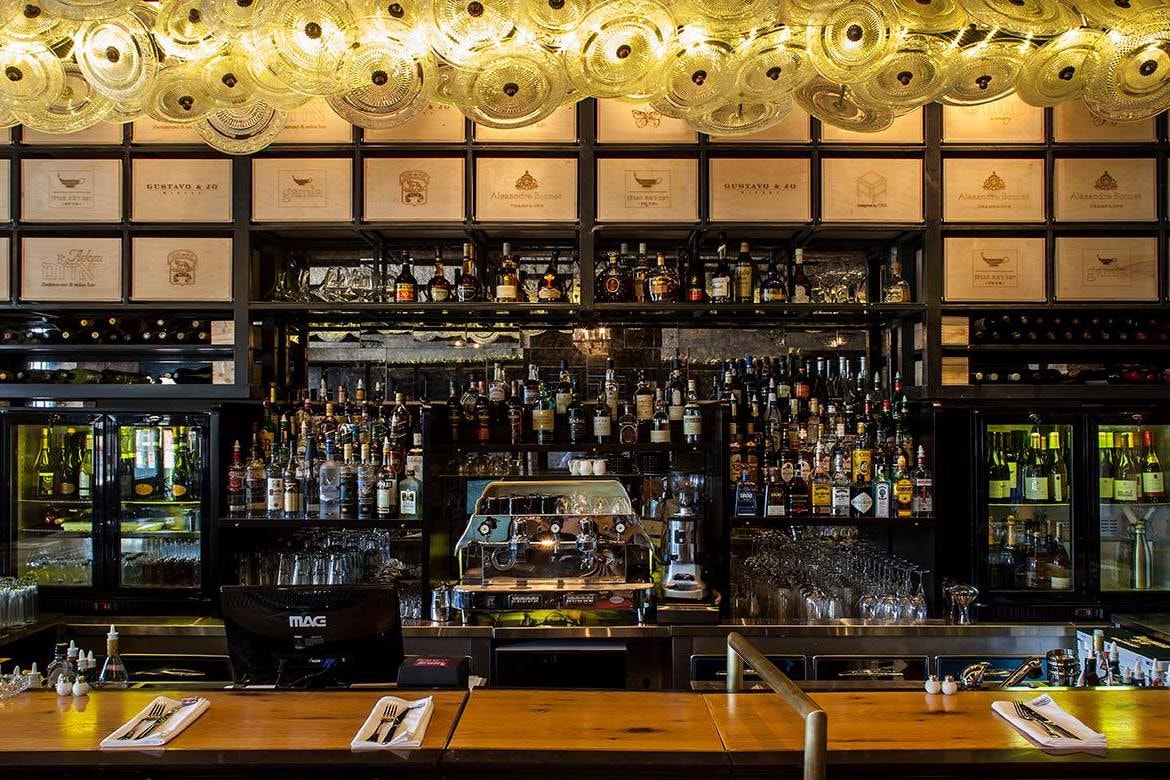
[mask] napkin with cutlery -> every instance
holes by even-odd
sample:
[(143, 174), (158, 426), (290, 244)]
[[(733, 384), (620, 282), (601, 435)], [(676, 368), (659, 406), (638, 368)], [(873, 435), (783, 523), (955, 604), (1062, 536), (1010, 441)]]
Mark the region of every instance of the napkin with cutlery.
[(413, 701), (393, 696), (386, 696), (379, 699), (351, 742), (351, 748), (357, 750), (419, 748), (422, 742), (434, 709), (432, 696)]
[(122, 749), (126, 748), (135, 749), (162, 747), (199, 718), (211, 705), (207, 698), (191, 698), (180, 700), (159, 696), (148, 704), (132, 718), (100, 742), (102, 748)]
[(1017, 701), (996, 701), (992, 703), (992, 709), (1028, 738), (1044, 747), (1057, 749), (1088, 750), (1098, 750), (1106, 748), (1106, 735), (1095, 731), (1055, 703), (1047, 693), (1028, 701), (1018, 703), (1024, 706), (1023, 713), (1017, 712)]

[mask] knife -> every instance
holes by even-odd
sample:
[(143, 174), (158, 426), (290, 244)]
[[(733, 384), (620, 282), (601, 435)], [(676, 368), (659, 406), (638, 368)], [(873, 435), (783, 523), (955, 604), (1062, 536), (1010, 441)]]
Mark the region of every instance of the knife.
[(1076, 740), (1080, 740), (1082, 738), (1074, 734), (1064, 727), (1052, 720), (1042, 713), (1025, 703), (1021, 702), (1021, 706), (1035, 717), (1037, 721), (1048, 726), (1054, 730), (1064, 735), (1065, 738)]
[(162, 716), (151, 723), (148, 727), (133, 738), (135, 741), (143, 739), (148, 736), (164, 724), (169, 722), (174, 716), (187, 707), (198, 703), (202, 700), (198, 698), (188, 698), (182, 700), (178, 706), (167, 712)]
[(393, 739), (397, 729), (406, 718), (410, 711), (421, 705), (417, 702), (406, 707), (402, 711), (392, 722), (386, 734), (381, 741), (381, 744), (386, 744)]

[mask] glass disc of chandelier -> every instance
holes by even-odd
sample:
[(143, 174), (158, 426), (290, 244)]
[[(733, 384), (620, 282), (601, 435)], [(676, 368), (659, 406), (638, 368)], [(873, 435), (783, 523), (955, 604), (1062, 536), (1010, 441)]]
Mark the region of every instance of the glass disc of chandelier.
[(294, 90), (313, 95), (329, 95), (338, 89), (340, 68), (357, 34), (356, 23), (347, 5), (342, 0), (280, 0), (274, 5), (266, 37), (272, 49), (267, 56), (269, 67), (277, 78)]
[(72, 37), (78, 28), (78, 23), (50, 13), (43, 4), (42, 0), (31, 0), (23, 4), (20, 10), (4, 27), (0, 34), (0, 40), (15, 40), (38, 41), (52, 48)]
[(204, 119), (195, 123), (194, 128), (201, 138), (211, 147), (231, 155), (245, 155), (260, 151), (273, 142), (284, 127), (286, 119), (285, 112), (274, 108), (258, 100), (242, 108), (217, 111), (210, 114)]
[(390, 19), (379, 20), (364, 28), (362, 40), (345, 62), (341, 74), (341, 87), (343, 94), (326, 98), (334, 111), (351, 123), (366, 128), (385, 128), (397, 126), (420, 114), (428, 105), (435, 78), (433, 61), (429, 52), (419, 49), (412, 52), (407, 42), (411, 30), (405, 25), (392, 24)]
[(684, 24), (692, 24), (706, 31), (729, 39), (755, 31), (763, 31), (773, 27), (777, 20), (775, 0), (679, 0), (676, 5), (675, 16)]
[(357, 18), (368, 18), (389, 19), (414, 25), (419, 23), (420, 17), (419, 9), (421, 5), (425, 5), (426, 0), (357, 0), (350, 3)]
[(729, 43), (713, 38), (703, 40), (679, 41), (676, 49), (668, 54), (661, 70), (661, 83), (655, 90), (658, 94), (651, 102), (654, 108), (664, 115), (680, 118), (701, 114), (724, 101), (734, 79), (733, 51)]
[(818, 0), (778, 0), (774, 5), (776, 14), (780, 21), (789, 26), (803, 27), (809, 24), (814, 14), (818, 12)]
[(1075, 4), (1078, 10), (1084, 15), (1091, 26), (1103, 28), (1110, 28), (1125, 24), (1139, 23), (1144, 19), (1148, 19), (1148, 14), (1166, 10), (1166, 4), (1161, 0), (1076, 0)]
[(975, 105), (992, 102), (1014, 92), (1016, 78), (1025, 59), (1033, 49), (1031, 44), (1014, 41), (996, 41), (983, 41), (967, 46), (960, 50), (954, 87), (939, 98), (939, 102), (952, 105)]
[(577, 47), (565, 52), (565, 63), (572, 86), (583, 93), (600, 98), (646, 99), (653, 96), (653, 89), (648, 86), (653, 81), (675, 29), (674, 19), (665, 6), (655, 0), (618, 0), (595, 6), (582, 21), (577, 36)]
[(717, 137), (730, 137), (748, 135), (762, 131), (783, 121), (791, 111), (793, 101), (790, 96), (786, 96), (775, 102), (747, 101), (741, 98), (723, 103), (708, 111), (692, 117), (688, 120), (691, 126), (698, 131)]
[(877, 0), (860, 0), (839, 5), (828, 11), (819, 12), (813, 16), (814, 26), (807, 28), (807, 46), (811, 61), (818, 72), (828, 80), (838, 83), (856, 83), (869, 78), (880, 66), (881, 61), (893, 50), (895, 37), (901, 28), (896, 8)]
[(231, 48), (205, 61), (201, 68), (201, 76), (213, 105), (222, 109), (241, 108), (256, 99), (256, 92), (250, 76), (245, 57)]
[(0, 0), (0, 26), (5, 25), (14, 18), (22, 11), (24, 4), (21, 0)]
[(161, 6), (154, 27), (154, 40), (166, 56), (182, 60), (196, 60), (209, 57), (224, 47), (227, 41), (215, 34), (214, 30), (207, 22), (197, 0), (187, 0), (183, 2), (172, 1)]
[(1093, 113), (1105, 119), (1118, 122), (1135, 121), (1153, 116), (1170, 107), (1170, 13), (1153, 15), (1141, 24), (1125, 25), (1102, 36), (1094, 50), (1085, 58), (1084, 67), (1089, 75), (1085, 83), (1083, 99)]
[(272, 7), (272, 0), (198, 0), (198, 8), (209, 27), (222, 37), (232, 40), (236, 40), (247, 35), (252, 31), (264, 28), (267, 23), (268, 14)]
[(1084, 28), (1069, 31), (1049, 41), (1034, 51), (1024, 62), (1016, 78), (1016, 92), (1023, 101), (1032, 105), (1043, 107), (1052, 106), (1065, 101), (1079, 99), (1082, 93), (1087, 74), (1083, 66), (1087, 57), (1105, 32)]
[(44, 45), (36, 42), (15, 42), (0, 42), (0, 105), (12, 109), (32, 110), (57, 98), (65, 87), (65, 69), (60, 59)]
[(131, 99), (143, 93), (147, 84), (154, 76), (158, 67), (158, 60), (149, 29), (134, 13), (127, 13), (115, 19), (91, 22), (83, 26), (75, 39), (74, 54), (78, 66), (88, 81), (100, 92), (116, 102)]
[(581, 21), (594, 4), (593, 0), (521, 0), (521, 11), (522, 27), (531, 30), (544, 45), (556, 49), (561, 48), (575, 33)]
[(115, 124), (124, 124), (135, 121), (145, 116), (145, 111), (141, 103), (137, 100), (132, 99), (124, 101), (111, 101), (111, 109), (103, 121)]
[(896, 114), (892, 109), (868, 106), (859, 102), (851, 88), (846, 85), (833, 83), (822, 77), (818, 77), (793, 95), (796, 101), (808, 112), (822, 121), (842, 129), (858, 132), (877, 132), (888, 128), (894, 121)]
[(455, 64), (465, 64), (476, 55), (477, 50), (486, 44), (502, 42), (514, 33), (516, 21), (519, 17), (520, 5), (519, 0), (431, 0), (428, 10), (434, 27), (432, 45), (437, 53), (445, 59)]
[(210, 96), (202, 76), (202, 69), (199, 62), (173, 64), (160, 70), (143, 104), (144, 110), (152, 117), (162, 122), (187, 123), (198, 121), (217, 108)]
[(883, 61), (878, 71), (867, 81), (854, 85), (854, 91), (860, 102), (894, 109), (910, 109), (933, 101), (953, 87), (956, 71), (953, 62), (947, 57), (950, 47), (943, 39), (928, 35), (910, 34), (903, 39), (898, 48)]
[(735, 58), (739, 65), (736, 73), (734, 88), (742, 98), (752, 101), (768, 102), (780, 100), (807, 83), (817, 75), (803, 48), (804, 34), (802, 29), (780, 28), (744, 42), (738, 47)]
[(968, 21), (967, 15), (957, 0), (892, 0), (899, 12), (902, 24), (910, 31), (924, 33), (941, 33), (954, 31), (965, 27)]
[(0, 128), (8, 128), (20, 124), (20, 119), (12, 111), (5, 108), (0, 108)]
[(112, 109), (112, 102), (92, 88), (74, 63), (64, 63), (64, 85), (56, 97), (34, 108), (26, 110), (22, 109), (13, 111), (23, 125), (39, 131), (51, 133), (70, 133), (86, 129), (105, 119)]
[(466, 115), (478, 124), (503, 129), (522, 127), (544, 119), (561, 106), (567, 87), (567, 79), (562, 66), (557, 59), (542, 50), (517, 47), (498, 51), (485, 51), (456, 76), (455, 94), (460, 98), (457, 104)]
[(112, 19), (129, 11), (135, 0), (43, 0), (46, 10), (60, 17), (80, 21)]
[(235, 48), (243, 53), (252, 87), (258, 99), (273, 107), (286, 111), (301, 107), (310, 100), (311, 96), (292, 89), (276, 76), (269, 67), (269, 60), (261, 52), (264, 39), (258, 34), (245, 36), (235, 43)]
[(978, 24), (996, 30), (1041, 37), (1055, 36), (1080, 26), (1082, 20), (1076, 10), (1061, 0), (962, 0), (964, 8)]

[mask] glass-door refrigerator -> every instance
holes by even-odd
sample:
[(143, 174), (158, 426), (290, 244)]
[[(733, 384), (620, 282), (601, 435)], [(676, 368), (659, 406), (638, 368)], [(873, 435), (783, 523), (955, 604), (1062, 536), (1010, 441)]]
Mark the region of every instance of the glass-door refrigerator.
[(1097, 551), (1095, 573), (1100, 594), (1105, 601), (1133, 603), (1170, 603), (1170, 506), (1166, 484), (1166, 458), (1170, 457), (1170, 422), (1165, 415), (1128, 414), (1096, 417), (1093, 429), (1095, 449), (1090, 461), (1097, 475), (1094, 503), (1097, 517), (1092, 529)]

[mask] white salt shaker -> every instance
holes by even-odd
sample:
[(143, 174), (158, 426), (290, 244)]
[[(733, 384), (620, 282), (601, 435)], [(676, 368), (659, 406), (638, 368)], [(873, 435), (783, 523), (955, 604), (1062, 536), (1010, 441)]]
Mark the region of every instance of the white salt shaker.
[(928, 694), (935, 695), (939, 694), (942, 689), (942, 685), (938, 679), (937, 675), (930, 675), (925, 683), (925, 692)]
[(959, 685), (952, 675), (947, 675), (941, 684), (941, 692), (945, 695), (953, 695), (957, 693), (959, 689)]

